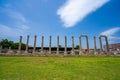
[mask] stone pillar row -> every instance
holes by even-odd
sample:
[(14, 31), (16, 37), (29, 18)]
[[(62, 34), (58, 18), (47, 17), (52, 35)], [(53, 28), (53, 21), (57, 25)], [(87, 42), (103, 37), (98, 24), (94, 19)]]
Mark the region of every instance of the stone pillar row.
[[(86, 35), (80, 35), (79, 40), (79, 55), (82, 55), (83, 53), (82, 44), (82, 40), (81, 42), (82, 37), (85, 37), (86, 39), (87, 53), (89, 53), (89, 47), (88, 36)], [(106, 50), (107, 54), (109, 51), (109, 47), (108, 40), (107, 36), (103, 35), (100, 35), (99, 37), (100, 47), (101, 53), (103, 51), (102, 44), (102, 40), (101, 39), (102, 37), (105, 38), (106, 46)], [(32, 54), (35, 55), (36, 55), (36, 45), (37, 37), (35, 34), (34, 38), (34, 42)], [(69, 54), (67, 52), (67, 36), (65, 36), (64, 39), (64, 47), (65, 45), (64, 50), (64, 55), (65, 55)], [(44, 54), (44, 36), (42, 36), (41, 45), (41, 47), (40, 54)], [(29, 34), (27, 37), (26, 44), (26, 48), (24, 54), (27, 55), (28, 55), (28, 51), (29, 39)], [(49, 50), (48, 54), (51, 54), (52, 53), (51, 49), (52, 43), (52, 36), (50, 36), (49, 39)], [(96, 37), (94, 35), (94, 53), (95, 55), (98, 54), (97, 51), (96, 41)], [(21, 46), (22, 40), (22, 36), (20, 36), (19, 44), (18, 49), (18, 54), (22, 53), (21, 52)], [(71, 55), (75, 55), (74, 46), (74, 36), (72, 36), (72, 48)], [(57, 36), (57, 48), (56, 55), (59, 55), (59, 36)]]

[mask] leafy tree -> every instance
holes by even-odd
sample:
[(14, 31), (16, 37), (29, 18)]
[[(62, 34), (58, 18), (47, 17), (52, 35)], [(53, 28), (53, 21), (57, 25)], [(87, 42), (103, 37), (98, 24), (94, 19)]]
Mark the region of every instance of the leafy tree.
[[(25, 50), (26, 44), (22, 43), (21, 44), (21, 49), (24, 50)], [(18, 49), (19, 43), (14, 43), (14, 49)]]
[[(1, 45), (3, 49), (7, 48), (7, 50), (10, 46), (11, 48), (12, 49), (18, 49), (19, 43), (15, 43), (12, 41), (7, 40), (9, 39), (2, 39), (0, 42), (0, 47)], [(23, 49), (24, 50), (26, 46), (24, 43), (21, 43), (21, 49)]]
[(76, 45), (76, 49), (79, 49), (79, 45)]
[(26, 46), (26, 44), (22, 43), (21, 45), (21, 49), (24, 50), (25, 50)]
[(60, 46), (59, 44), (59, 48), (62, 48), (61, 44)]
[(14, 42), (12, 41), (7, 40), (9, 39), (2, 39), (2, 41), (0, 41), (0, 46), (1, 44), (2, 48), (9, 48), (9, 47), (13, 48), (14, 44)]
[(18, 49), (19, 43), (14, 43), (14, 49)]

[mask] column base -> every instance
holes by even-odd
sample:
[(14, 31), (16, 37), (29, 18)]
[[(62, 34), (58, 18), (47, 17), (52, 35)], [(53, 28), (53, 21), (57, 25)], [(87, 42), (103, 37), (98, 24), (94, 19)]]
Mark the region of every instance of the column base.
[(97, 53), (95, 50), (94, 55), (98, 55), (98, 51)]
[(51, 55), (51, 52), (48, 52), (48, 55)]
[(28, 51), (26, 51), (25, 50), (24, 55), (28, 55)]
[(79, 55), (83, 55), (83, 52), (81, 51), (79, 51)]
[(17, 53), (17, 55), (21, 55), (21, 51), (18, 50)]
[(104, 51), (100, 51), (100, 55), (104, 55), (106, 53)]
[(36, 54), (36, 52), (32, 52), (32, 55), (35, 56)]
[(67, 54), (67, 52), (64, 52), (64, 56), (68, 55)]
[(10, 49), (7, 53), (7, 55), (11, 55), (15, 53), (11, 50)]
[(71, 55), (75, 55), (75, 52), (73, 51), (72, 50)]
[(56, 55), (59, 55), (59, 51), (57, 51)]

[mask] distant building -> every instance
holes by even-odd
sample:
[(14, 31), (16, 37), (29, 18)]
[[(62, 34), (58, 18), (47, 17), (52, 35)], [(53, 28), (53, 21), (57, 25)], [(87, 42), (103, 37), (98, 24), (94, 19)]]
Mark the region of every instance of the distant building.
[[(109, 44), (109, 49), (111, 50), (115, 50), (119, 49), (120, 51), (120, 43), (117, 43), (113, 44)], [(106, 45), (104, 45), (104, 49), (106, 49)]]

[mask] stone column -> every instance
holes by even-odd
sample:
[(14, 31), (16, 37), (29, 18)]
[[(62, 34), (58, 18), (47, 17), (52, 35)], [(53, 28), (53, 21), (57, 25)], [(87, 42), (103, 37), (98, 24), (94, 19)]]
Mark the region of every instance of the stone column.
[(99, 37), (100, 45), (100, 49), (101, 53), (103, 50), (102, 46), (102, 42), (101, 37)]
[(106, 35), (105, 39), (106, 41), (106, 45), (107, 55), (109, 52), (109, 46), (108, 41), (108, 37)]
[(67, 37), (65, 35), (65, 44), (64, 42), (65, 46), (64, 51), (64, 55), (67, 55)]
[(72, 36), (72, 53), (70, 54), (75, 55), (74, 48), (74, 36)]
[(0, 44), (0, 54), (2, 50), (2, 46)]
[(82, 55), (82, 46), (81, 39), (81, 35), (79, 38), (79, 55)]
[(96, 41), (96, 37), (94, 35), (94, 55), (97, 55), (97, 50)]
[(37, 36), (35, 34), (34, 38), (34, 42), (33, 51), (33, 55), (36, 55), (36, 40)]
[(44, 54), (43, 50), (44, 44), (44, 36), (42, 36), (41, 47), (41, 54)]
[(49, 54), (51, 54), (51, 46), (52, 40), (52, 36), (48, 37), (50, 38), (49, 45)]
[(28, 49), (29, 39), (29, 35), (27, 35), (26, 47), (25, 54), (26, 56), (28, 53)]
[(7, 54), (10, 55), (14, 54), (15, 53), (11, 50), (11, 46), (10, 46), (8, 51)]
[(59, 55), (59, 36), (57, 36), (57, 51), (56, 55)]
[(21, 54), (21, 48), (22, 40), (22, 36), (20, 36), (19, 44), (17, 54)]
[(89, 47), (88, 36), (86, 36), (86, 40), (87, 46), (87, 51), (89, 54)]

